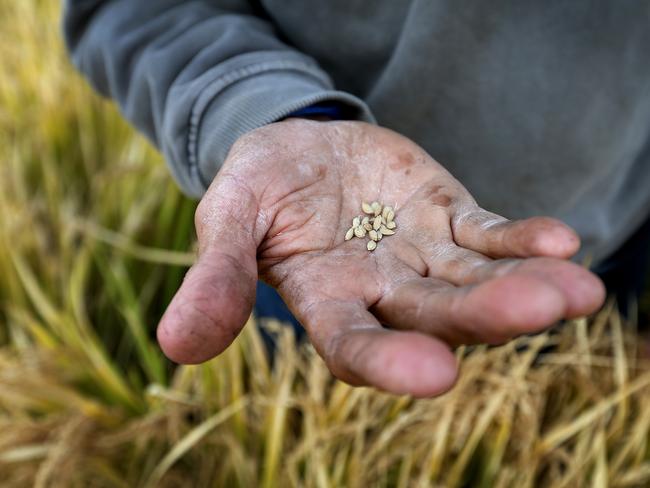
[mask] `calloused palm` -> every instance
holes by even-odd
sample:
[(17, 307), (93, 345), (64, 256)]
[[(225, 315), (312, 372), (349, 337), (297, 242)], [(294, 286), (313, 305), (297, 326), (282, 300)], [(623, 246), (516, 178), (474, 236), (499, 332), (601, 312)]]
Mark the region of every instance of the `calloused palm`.
[[(202, 362), (222, 352), (236, 336), (250, 314), (258, 276), (276, 288), (310, 336), (311, 341), (334, 375), (352, 384), (370, 385), (396, 393), (430, 397), (452, 387), (458, 373), (452, 347), (466, 343), (500, 343), (520, 334), (538, 331), (563, 318), (590, 313), (601, 305), (605, 295), (601, 282), (585, 269), (565, 260), (576, 252), (580, 242), (572, 230), (557, 220), (541, 217), (512, 222), (481, 209), (463, 186), (412, 141), (386, 129), (358, 122), (318, 122), (295, 119), (257, 129), (239, 140), (200, 204), (196, 216), (200, 255), (158, 326), (158, 338), (167, 356), (181, 363)], [(366, 250), (366, 239), (343, 240), (354, 216), (361, 214), (360, 202), (376, 200), (395, 207), (396, 234), (382, 239), (374, 253)]]

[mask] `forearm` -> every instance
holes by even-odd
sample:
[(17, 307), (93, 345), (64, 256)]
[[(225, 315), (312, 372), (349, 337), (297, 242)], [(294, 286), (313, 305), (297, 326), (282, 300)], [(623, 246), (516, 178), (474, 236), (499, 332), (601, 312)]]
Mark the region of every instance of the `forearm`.
[(69, 0), (66, 4), (65, 21), (66, 40), (74, 62), (99, 92), (114, 99), (127, 119), (159, 147), (164, 154), (176, 179), (186, 193), (197, 197), (203, 194), (236, 139), (248, 131), (283, 118), (301, 108), (326, 100), (339, 102), (350, 107), (354, 118), (373, 120), (364, 102), (351, 95), (335, 90), (330, 79), (312, 59), (292, 49), (277, 38), (272, 25), (255, 14), (245, 1), (236, 12), (219, 7), (220, 2), (171, 0), (152, 2), (134, 2), (130, 0), (80, 1)]

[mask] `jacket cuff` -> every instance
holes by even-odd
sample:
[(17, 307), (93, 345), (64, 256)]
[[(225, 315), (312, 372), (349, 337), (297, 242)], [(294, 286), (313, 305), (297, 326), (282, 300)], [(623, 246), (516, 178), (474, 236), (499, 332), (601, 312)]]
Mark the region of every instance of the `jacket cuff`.
[(203, 195), (225, 159), (233, 143), (242, 135), (254, 129), (280, 120), (301, 109), (320, 102), (335, 102), (345, 105), (354, 120), (376, 123), (374, 117), (365, 103), (353, 95), (333, 89), (331, 81), (322, 71), (313, 65), (291, 59), (269, 61), (245, 66), (213, 82), (205, 88), (197, 100), (191, 115), (187, 143), (187, 162), (189, 169), (189, 179), (183, 178), (182, 185), (187, 193), (198, 198)]

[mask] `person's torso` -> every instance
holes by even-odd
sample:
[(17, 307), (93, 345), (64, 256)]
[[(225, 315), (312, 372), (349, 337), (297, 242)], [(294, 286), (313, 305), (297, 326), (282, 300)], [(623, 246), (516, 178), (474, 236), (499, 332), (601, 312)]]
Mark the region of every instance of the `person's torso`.
[(587, 250), (599, 257), (614, 249), (650, 211), (650, 3), (630, 0), (581, 0), (466, 2), (451, 0), (376, 1), (336, 0), (325, 2), (297, 0), (264, 0), (260, 1), (282, 36), (299, 50), (315, 58), (332, 77), (337, 88), (358, 95), (369, 104), (379, 123), (414, 139), (464, 183), (482, 206), (511, 218), (542, 214), (558, 216), (576, 227), (584, 238)]

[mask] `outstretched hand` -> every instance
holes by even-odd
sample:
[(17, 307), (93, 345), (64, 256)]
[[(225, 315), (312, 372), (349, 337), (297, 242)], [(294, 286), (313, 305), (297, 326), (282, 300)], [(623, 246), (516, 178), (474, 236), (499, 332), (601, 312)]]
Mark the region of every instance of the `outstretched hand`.
[[(238, 141), (195, 212), (200, 254), (159, 324), (158, 339), (168, 358), (183, 363), (199, 363), (220, 354), (236, 337), (251, 313), (258, 276), (277, 289), (291, 310), (306, 329), (313, 344), (335, 376), (353, 385), (370, 385), (393, 393), (430, 396), (442, 393), (454, 384), (458, 370), (451, 348), (461, 344), (502, 343), (518, 335), (539, 331), (559, 320), (591, 313), (603, 303), (604, 291), (601, 281), (588, 271), (566, 260), (578, 250), (580, 240), (570, 228), (555, 219), (539, 217), (513, 222), (481, 209), (463, 186), (412, 141), (389, 130), (359, 122), (319, 122), (293, 118), (252, 131)], [(375, 251), (369, 252), (363, 239), (343, 240), (353, 217), (361, 213), (360, 202), (377, 200), (395, 208), (396, 233), (382, 240)]]

